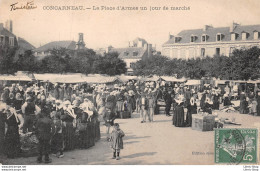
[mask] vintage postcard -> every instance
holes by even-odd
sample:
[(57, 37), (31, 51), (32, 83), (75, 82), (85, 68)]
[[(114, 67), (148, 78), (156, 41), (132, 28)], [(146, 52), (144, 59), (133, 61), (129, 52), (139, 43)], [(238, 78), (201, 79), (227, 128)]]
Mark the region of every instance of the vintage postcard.
[(93, 0), (0, 0), (0, 161), (3, 170), (18, 169), (22, 170), (24, 165), (253, 165), (252, 171), (259, 165), (260, 89), (260, 0), (254, 0)]

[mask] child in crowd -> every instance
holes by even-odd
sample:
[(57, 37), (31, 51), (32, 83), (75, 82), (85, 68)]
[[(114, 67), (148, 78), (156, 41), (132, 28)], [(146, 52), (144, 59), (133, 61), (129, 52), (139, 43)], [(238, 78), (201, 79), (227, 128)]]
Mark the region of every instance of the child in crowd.
[(113, 150), (113, 157), (111, 158), (118, 160), (119, 160), (120, 150), (123, 149), (123, 139), (122, 139), (125, 135), (123, 131), (119, 128), (119, 124), (117, 123), (114, 124), (114, 129), (111, 134), (110, 139), (111, 143), (111, 147)]

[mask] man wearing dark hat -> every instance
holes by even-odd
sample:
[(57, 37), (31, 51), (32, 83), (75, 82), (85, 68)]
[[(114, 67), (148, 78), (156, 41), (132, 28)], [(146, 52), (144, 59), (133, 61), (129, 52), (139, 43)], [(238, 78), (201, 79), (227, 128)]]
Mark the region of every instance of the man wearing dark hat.
[(42, 161), (43, 154), (44, 156), (45, 163), (50, 163), (53, 161), (49, 158), (50, 146), (50, 141), (55, 129), (55, 128), (51, 119), (50, 120), (50, 115), (49, 110), (45, 107), (44, 107), (39, 115), (39, 118), (36, 123), (36, 135), (39, 141), (38, 148), (39, 155), (36, 162), (41, 163)]
[(171, 90), (166, 91), (166, 94), (164, 96), (164, 98), (166, 106), (165, 108), (166, 116), (171, 116), (169, 112), (170, 112), (171, 105), (173, 101), (172, 100), (171, 94)]

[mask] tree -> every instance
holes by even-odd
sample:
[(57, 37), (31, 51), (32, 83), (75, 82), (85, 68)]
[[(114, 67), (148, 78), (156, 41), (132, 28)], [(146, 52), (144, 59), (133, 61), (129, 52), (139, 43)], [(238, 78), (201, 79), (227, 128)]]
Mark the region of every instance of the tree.
[(87, 74), (92, 73), (92, 67), (94, 62), (97, 58), (97, 56), (95, 52), (91, 49), (86, 49), (82, 50), (78, 50), (74, 52), (74, 56), (72, 58), (70, 62), (71, 70), (72, 68), (73, 72), (79, 72)]
[(53, 73), (62, 73), (67, 71), (65, 70), (67, 65), (66, 64), (66, 60), (61, 56), (66, 55), (62, 53), (65, 51), (61, 51), (53, 50), (51, 53), (51, 55), (47, 56), (41, 60), (40, 65), (39, 63), (40, 69), (39, 67), (40, 72)]
[(17, 71), (15, 65), (14, 59), (16, 52), (17, 48), (13, 48), (0, 46), (0, 73), (3, 74), (12, 74)]
[(260, 70), (259, 72), (260, 64), (260, 58), (259, 60), (260, 54), (260, 49), (256, 47), (253, 47), (249, 49), (245, 49), (235, 50), (230, 58), (230, 60), (227, 67), (225, 68), (230, 67), (228, 70), (230, 74), (232, 79), (238, 79), (245, 80), (252, 79), (256, 79), (260, 77)]
[(143, 59), (137, 62), (135, 66), (134, 67), (134, 74), (137, 75), (155, 75), (153, 74), (160, 75), (164, 75), (165, 71), (166, 69), (167, 71), (167, 65), (166, 65), (169, 60), (167, 59), (169, 58), (159, 55), (154, 55), (149, 58)]
[(30, 50), (26, 51), (25, 50), (24, 54), (20, 54), (18, 59), (19, 60), (15, 61), (15, 66), (17, 67), (15, 67), (17, 71), (26, 71), (37, 72), (39, 68), (38, 64), (34, 55), (33, 56), (33, 52)]
[(118, 58), (119, 53), (112, 52), (114, 53), (106, 53), (104, 57), (98, 56), (94, 62), (92, 68), (92, 73), (103, 74), (111, 75), (111, 76), (115, 75), (119, 75), (124, 73), (127, 71), (126, 67), (126, 63), (122, 60)]

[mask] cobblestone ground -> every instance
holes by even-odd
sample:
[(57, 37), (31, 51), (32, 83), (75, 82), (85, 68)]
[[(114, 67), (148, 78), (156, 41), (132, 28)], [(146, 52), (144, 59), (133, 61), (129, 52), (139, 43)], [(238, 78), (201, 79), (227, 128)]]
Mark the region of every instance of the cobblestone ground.
[[(107, 165), (111, 164), (116, 165), (129, 165), (164, 164), (214, 164), (214, 131), (206, 132), (195, 131), (190, 128), (177, 128), (172, 125), (172, 118), (164, 115), (155, 115), (155, 122), (151, 123), (140, 123), (139, 115), (135, 113), (131, 119), (117, 119), (116, 122), (120, 124), (121, 129), (125, 132), (126, 136), (124, 138), (124, 148), (121, 152), (121, 159), (117, 160), (111, 159), (112, 155), (112, 151), (109, 146), (109, 143), (106, 141), (105, 128), (102, 124), (101, 129), (102, 138), (95, 146), (85, 150), (77, 150), (66, 152), (64, 158), (60, 158), (52, 157), (53, 161), (51, 164), (58, 165), (79, 165), (77, 164), (86, 165)], [(260, 117), (235, 113), (231, 113), (217, 112), (220, 117), (232, 118), (235, 117), (237, 122), (241, 123), (241, 126), (237, 126), (225, 125), (225, 127), (260, 127)], [(3, 164), (32, 165), (36, 165), (36, 156), (27, 158), (5, 159)]]

